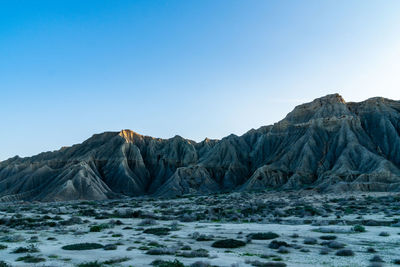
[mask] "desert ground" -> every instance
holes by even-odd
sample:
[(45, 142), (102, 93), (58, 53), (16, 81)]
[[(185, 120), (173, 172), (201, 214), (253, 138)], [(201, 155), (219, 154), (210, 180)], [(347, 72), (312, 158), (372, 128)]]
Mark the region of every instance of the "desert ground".
[(218, 194), (203, 196), (188, 196), (174, 199), (130, 198), (120, 200), (37, 203), (0, 203), (0, 266), (217, 266), (394, 266), (400, 263), (400, 193), (363, 193), (319, 194), (312, 192), (271, 192)]

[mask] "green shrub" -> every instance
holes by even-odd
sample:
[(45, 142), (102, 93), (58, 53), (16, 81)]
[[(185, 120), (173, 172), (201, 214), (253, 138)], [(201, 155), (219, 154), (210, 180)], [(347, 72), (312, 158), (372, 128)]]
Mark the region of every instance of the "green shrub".
[(131, 260), (130, 259), (129, 257), (122, 257), (120, 258), (116, 258), (105, 261), (103, 263), (107, 265), (111, 265), (121, 263), (127, 261)]
[(102, 224), (98, 225), (95, 225), (91, 227), (90, 228), (90, 232), (100, 232), (105, 229), (110, 228), (110, 225), (106, 224)]
[(103, 247), (105, 251), (106, 250), (116, 250), (117, 249), (117, 245), (115, 244), (108, 244)]
[(185, 265), (179, 261), (175, 259), (174, 261), (168, 261), (160, 260), (156, 260), (151, 263), (151, 265), (159, 267), (185, 267)]
[(39, 252), (39, 249), (33, 245), (31, 245), (27, 247), (19, 247), (15, 249), (14, 249), (12, 253), (34, 253)]
[(147, 250), (146, 254), (153, 255), (172, 255), (176, 252), (174, 250), (166, 248), (154, 248)]
[(184, 251), (176, 255), (179, 256), (188, 258), (205, 257), (209, 257), (209, 254), (207, 250), (203, 249), (196, 249), (198, 250), (188, 251)]
[(112, 234), (112, 237), (122, 237), (123, 235), (119, 233), (115, 233), (117, 234)]
[(89, 262), (78, 264), (77, 267), (102, 267), (103, 265), (104, 264), (97, 262), (99, 261), (91, 261), (93, 262)]
[(282, 246), (284, 246), (289, 247), (290, 245), (284, 241), (280, 241), (274, 240), (268, 245), (269, 248), (274, 249), (278, 249)]
[(354, 256), (354, 252), (352, 250), (348, 249), (340, 249), (342, 250), (338, 250), (336, 253), (337, 256)]
[(212, 237), (205, 235), (201, 235), (195, 240), (200, 242), (203, 241), (212, 241), (213, 239)]
[(325, 240), (335, 240), (337, 237), (334, 235), (323, 235), (319, 237), (320, 239)]
[(242, 241), (234, 239), (223, 239), (225, 240), (221, 240), (215, 241), (212, 245), (212, 247), (219, 248), (236, 248), (241, 247), (246, 245), (246, 243)]
[(13, 267), (11, 265), (5, 262), (0, 260), (0, 267)]
[(90, 232), (99, 232), (103, 229), (98, 225), (97, 225), (90, 227)]
[(149, 234), (157, 235), (159, 236), (164, 235), (168, 235), (170, 231), (170, 229), (169, 228), (161, 227), (157, 227), (155, 228), (149, 228), (143, 231), (144, 233)]
[(103, 245), (96, 243), (76, 243), (78, 244), (74, 244), (63, 246), (62, 249), (67, 250), (86, 250), (99, 249), (104, 247)]
[(155, 241), (152, 241), (150, 242), (146, 245), (153, 247), (166, 247), (164, 245), (160, 244), (159, 243)]
[(279, 235), (275, 233), (271, 232), (268, 232), (264, 233), (257, 233), (249, 234), (248, 237), (255, 240), (267, 240), (274, 239), (278, 237), (279, 237)]
[(385, 231), (384, 231), (383, 231), (379, 233), (379, 237), (380, 236), (386, 237), (391, 235), (387, 232)]
[(364, 226), (360, 225), (356, 225), (351, 229), (355, 232), (366, 232), (366, 230)]
[(46, 259), (39, 257), (33, 256), (28, 254), (28, 255), (21, 257), (17, 258), (16, 261), (22, 261), (26, 263), (37, 263), (46, 261)]

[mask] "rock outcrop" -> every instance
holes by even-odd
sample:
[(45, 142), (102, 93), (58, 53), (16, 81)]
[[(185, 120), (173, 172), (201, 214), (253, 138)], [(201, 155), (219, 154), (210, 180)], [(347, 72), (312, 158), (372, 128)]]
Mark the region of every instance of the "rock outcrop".
[(358, 103), (346, 103), (340, 95), (332, 94), (297, 107), (278, 123), (252, 130), (241, 136), (230, 135), (220, 140), (206, 139), (199, 143), (176, 136), (170, 139), (161, 139), (141, 135), (129, 130), (97, 134), (81, 144), (63, 148), (58, 151), (42, 153), (33, 157), (25, 158), (14, 157), (0, 163), (0, 201), (24, 200), (53, 201), (84, 199), (103, 199), (147, 195), (168, 197), (186, 194), (203, 194), (235, 190), (297, 190), (306, 188), (321, 191), (346, 191), (350, 190), (373, 191), (400, 191), (400, 102), (382, 98), (374, 98)]

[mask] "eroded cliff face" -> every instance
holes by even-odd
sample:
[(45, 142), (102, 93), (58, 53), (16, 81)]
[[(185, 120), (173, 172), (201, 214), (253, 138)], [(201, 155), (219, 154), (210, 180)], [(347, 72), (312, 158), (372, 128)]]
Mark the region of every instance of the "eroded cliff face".
[(36, 200), (43, 201), (85, 199), (102, 199), (144, 195), (171, 196), (186, 194), (202, 194), (235, 190), (251, 190), (296, 189), (311, 188), (321, 191), (340, 191), (351, 190), (374, 191), (400, 191), (400, 102), (382, 98), (374, 98), (358, 103), (346, 103), (340, 95), (334, 94), (323, 97), (297, 107), (278, 123), (252, 130), (241, 136), (231, 135), (220, 140), (206, 139), (199, 143), (176, 136), (170, 139), (162, 139), (144, 136), (129, 130), (97, 134), (81, 144), (27, 158), (15, 157), (0, 163), (0, 200)]

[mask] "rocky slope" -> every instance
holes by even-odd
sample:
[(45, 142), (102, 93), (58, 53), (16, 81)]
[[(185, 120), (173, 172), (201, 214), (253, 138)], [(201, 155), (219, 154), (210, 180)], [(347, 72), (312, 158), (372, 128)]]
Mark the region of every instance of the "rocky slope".
[(172, 196), (185, 194), (208, 193), (236, 190), (248, 190), (299, 189), (310, 188), (320, 191), (346, 191), (350, 190), (373, 191), (400, 191), (400, 102), (382, 98), (374, 98), (358, 103), (346, 103), (339, 94), (334, 94), (323, 97), (297, 107), (278, 123), (252, 130), (241, 136), (230, 135), (220, 140), (205, 140), (199, 143), (176, 136), (170, 139), (161, 139), (141, 135), (129, 130), (97, 134), (81, 144), (27, 158), (15, 157), (0, 163), (0, 201), (33, 200), (45, 201), (83, 199), (102, 199), (141, 195)]

